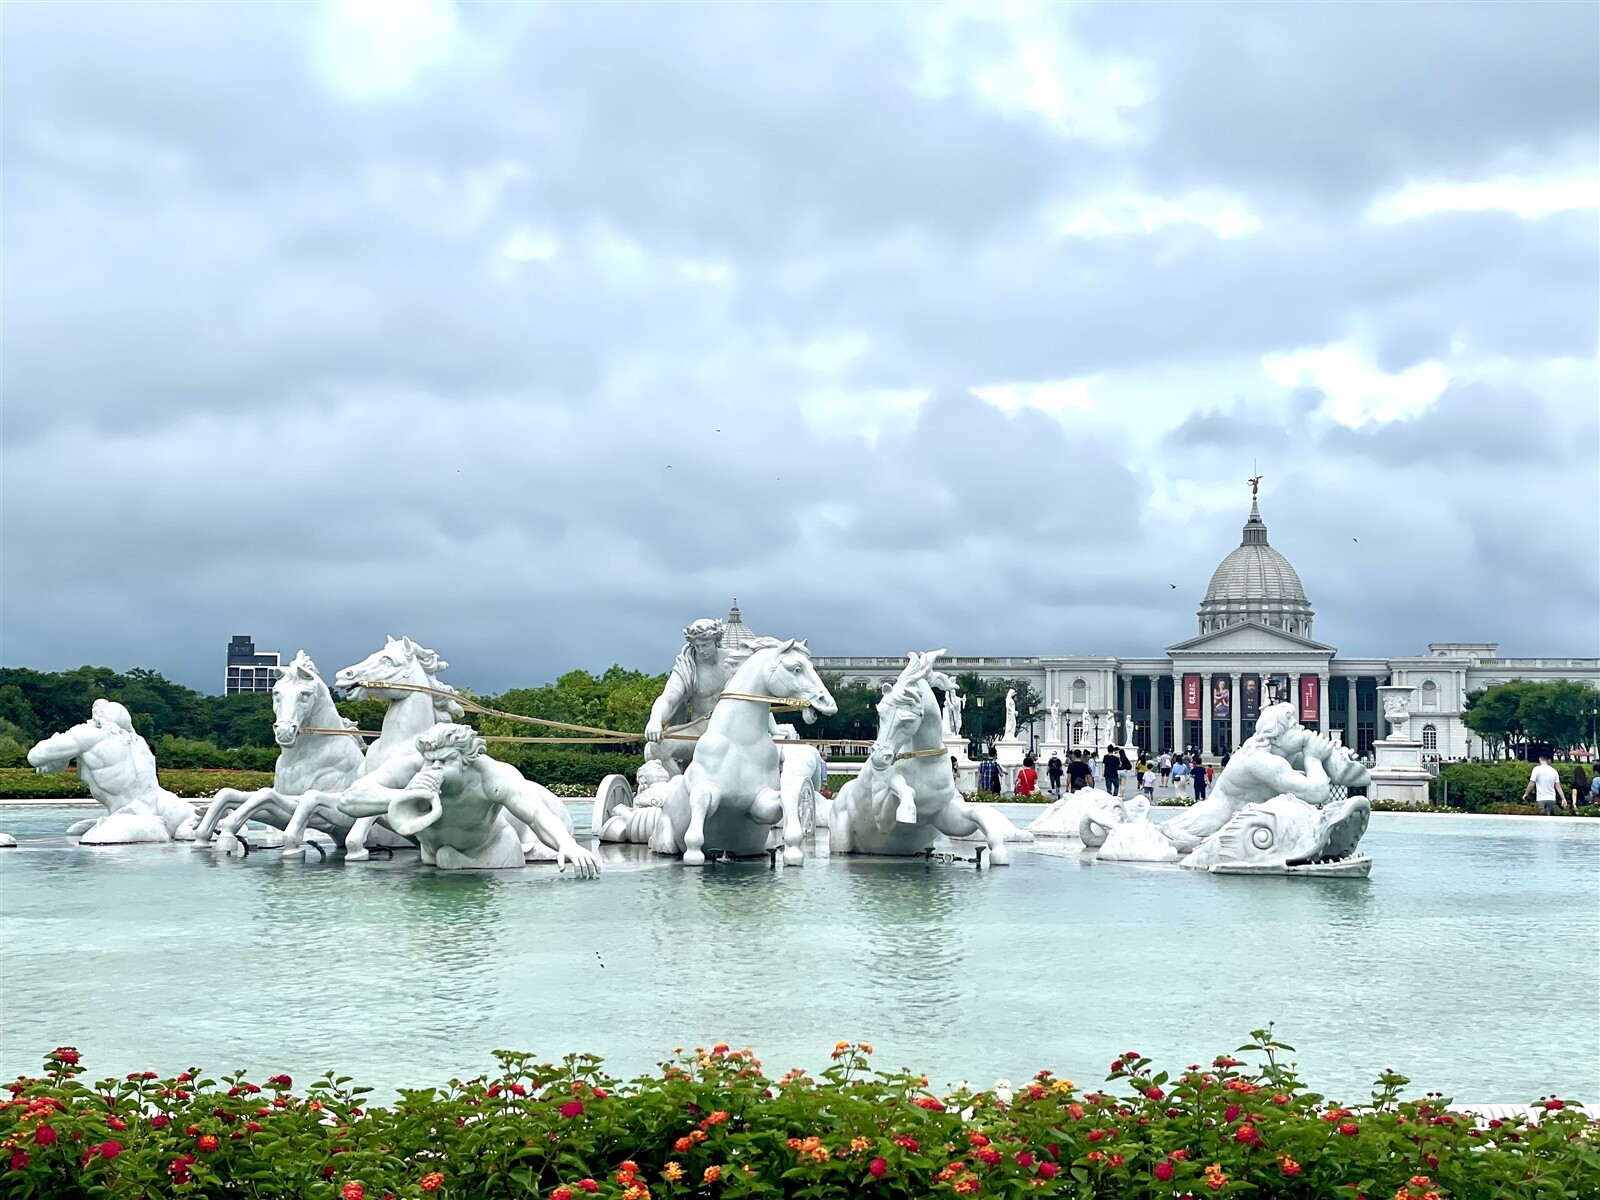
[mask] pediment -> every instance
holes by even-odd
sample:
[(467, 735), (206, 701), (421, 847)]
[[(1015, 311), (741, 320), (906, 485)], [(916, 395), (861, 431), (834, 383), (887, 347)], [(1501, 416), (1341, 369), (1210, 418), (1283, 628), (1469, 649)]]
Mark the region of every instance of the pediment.
[(1251, 621), (1204, 634), (1167, 647), (1168, 655), (1179, 653), (1239, 653), (1260, 654), (1264, 653), (1325, 654), (1330, 656), (1335, 653), (1335, 648), (1306, 637)]

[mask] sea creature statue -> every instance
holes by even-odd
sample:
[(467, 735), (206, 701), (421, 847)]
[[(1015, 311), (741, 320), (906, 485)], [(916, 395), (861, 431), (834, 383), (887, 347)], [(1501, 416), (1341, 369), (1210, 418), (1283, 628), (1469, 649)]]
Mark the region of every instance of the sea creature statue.
[(829, 818), (830, 852), (917, 856), (933, 846), (935, 831), (956, 839), (977, 835), (988, 844), (992, 864), (1007, 865), (1011, 861), (1007, 840), (1033, 840), (989, 806), (968, 803), (957, 790), (943, 742), (943, 729), (932, 685), (947, 686), (947, 681), (933, 669), (943, 650), (909, 654), (907, 666), (878, 703), (879, 727), (877, 738), (861, 775), (845, 784), (835, 798)]
[(76, 759), (81, 780), (108, 813), (72, 824), (67, 833), (80, 836), (80, 845), (104, 845), (165, 842), (192, 839), (196, 818), (193, 806), (160, 786), (153, 753), (147, 743), (135, 732), (129, 711), (120, 703), (102, 698), (93, 701), (91, 719), (37, 743), (28, 753), (28, 761), (41, 775), (63, 771)]
[(1369, 874), (1371, 858), (1354, 854), (1370, 820), (1370, 804), (1364, 796), (1330, 800), (1321, 809), (1291, 795), (1281, 795), (1240, 809), (1221, 830), (1202, 841), (1181, 863), (1186, 868), (1220, 874)]
[(1149, 802), (1141, 793), (1129, 798), (1115, 797), (1100, 789), (1086, 789), (1076, 794), (1084, 798), (1086, 810), (1080, 822), (1080, 836), (1086, 847), (1098, 850), (1097, 858), (1109, 861), (1177, 862), (1181, 856), (1162, 832), (1159, 825), (1149, 820)]
[[(414, 750), (416, 738), (437, 723), (462, 715), (464, 711), (448, 694), (453, 690), (437, 678), (447, 664), (437, 653), (407, 638), (387, 637), (385, 646), (365, 659), (336, 673), (335, 684), (351, 699), (379, 698), (388, 702), (379, 737), (367, 747), (358, 774), (345, 787), (377, 771), (392, 758)], [(352, 818), (336, 801), (344, 787), (328, 790), (308, 790), (299, 796), (292, 818), (285, 828), (284, 851), (288, 855), (300, 848), (307, 827), (324, 829), (344, 848), (347, 861), (369, 858), (368, 841), (392, 847), (410, 845), (412, 840), (376, 824), (377, 817)]]
[(524, 867), (523, 826), (533, 831), (563, 870), (569, 861), (580, 878), (593, 878), (600, 870), (597, 858), (574, 841), (571, 820), (563, 804), (542, 786), (525, 779), (516, 769), (487, 755), (484, 741), (468, 726), (440, 722), (415, 739), (413, 748), (397, 754), (339, 795), (338, 803), (352, 818), (383, 816), (396, 832), (417, 839), (423, 861), (443, 869)]
[(765, 850), (772, 827), (780, 824), (785, 864), (802, 864), (802, 802), (817, 776), (820, 757), (812, 746), (794, 745), (781, 748), (774, 736), (773, 704), (800, 704), (805, 722), (836, 712), (836, 702), (816, 674), (804, 641), (757, 638), (750, 645), (751, 652), (719, 694), (685, 772), (675, 778), (649, 843), (657, 853), (680, 854), (687, 865), (703, 865), (707, 845), (735, 856), (758, 855)]
[[(355, 779), (364, 765), (363, 744), (360, 737), (302, 733), (303, 729), (339, 730), (354, 726), (340, 716), (330, 690), (307, 653), (300, 649), (288, 665), (276, 668), (279, 676), (272, 689), (273, 736), (280, 749), (271, 786), (250, 792), (225, 787), (214, 795), (195, 831), (196, 850), (207, 846), (216, 832), (224, 849), (233, 844), (247, 821), (256, 820), (282, 830), (293, 820), (300, 797), (311, 791), (340, 791)], [(340, 840), (349, 826), (347, 820), (337, 832)], [(322, 831), (333, 835), (336, 831), (318, 823)]]
[(1105, 806), (1115, 799), (1102, 790), (1085, 788), (1075, 792), (1068, 792), (1044, 810), (1026, 828), (1036, 837), (1071, 839), (1081, 839), (1081, 824), (1093, 805)]
[(1290, 795), (1318, 808), (1328, 802), (1336, 789), (1365, 785), (1371, 779), (1365, 767), (1337, 743), (1300, 725), (1290, 703), (1269, 704), (1259, 716), (1255, 733), (1239, 748), (1209, 790), (1206, 800), (1161, 824), (1162, 831), (1182, 853), (1187, 853), (1220, 829), (1247, 804), (1263, 802), (1279, 795)]
[(683, 630), (685, 644), (672, 665), (664, 689), (651, 708), (645, 731), (647, 760), (662, 762), (673, 777), (684, 773), (695, 752), (696, 742), (685, 738), (663, 738), (668, 727), (690, 734), (702, 733), (720, 694), (728, 685), (736, 669), (732, 655), (722, 647), (723, 621), (713, 618), (701, 618)]

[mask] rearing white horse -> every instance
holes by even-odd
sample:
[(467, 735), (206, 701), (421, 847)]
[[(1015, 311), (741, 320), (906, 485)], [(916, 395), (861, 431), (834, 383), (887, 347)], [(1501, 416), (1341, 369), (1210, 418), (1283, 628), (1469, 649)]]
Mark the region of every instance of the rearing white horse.
[(687, 865), (703, 865), (707, 844), (737, 856), (761, 854), (773, 826), (781, 822), (785, 863), (798, 866), (803, 860), (798, 788), (784, 786), (787, 774), (811, 776), (816, 771), (816, 756), (781, 750), (772, 735), (772, 704), (788, 702), (801, 704), (806, 721), (837, 711), (836, 703), (815, 672), (808, 647), (802, 641), (761, 638), (749, 643), (754, 651), (734, 674), (717, 701), (685, 774), (676, 778), (649, 845), (659, 853), (680, 854)]
[[(274, 740), (280, 748), (272, 786), (248, 793), (228, 787), (216, 792), (196, 832), (196, 849), (209, 842), (214, 831), (219, 831), (224, 839), (234, 838), (248, 820), (258, 820), (283, 830), (293, 819), (300, 796), (312, 791), (341, 791), (357, 778), (363, 763), (362, 743), (358, 737), (317, 734), (302, 735), (302, 729), (342, 729), (353, 725), (340, 716), (329, 688), (306, 653), (301, 649), (287, 666), (276, 668), (280, 674), (272, 689)], [(342, 836), (352, 822), (336, 829), (319, 820), (317, 827), (335, 836)]]
[[(859, 785), (842, 787), (829, 818), (830, 851), (891, 855), (916, 855), (931, 847), (934, 830), (959, 839), (979, 832), (987, 843), (993, 865), (1010, 865), (1008, 838), (1016, 829), (997, 810), (967, 802), (957, 790), (944, 742), (944, 723), (931, 683), (943, 679), (932, 670), (943, 649), (923, 654), (912, 653), (901, 677), (879, 705), (880, 726), (877, 746)], [(918, 715), (914, 721), (906, 720), (908, 712)]]

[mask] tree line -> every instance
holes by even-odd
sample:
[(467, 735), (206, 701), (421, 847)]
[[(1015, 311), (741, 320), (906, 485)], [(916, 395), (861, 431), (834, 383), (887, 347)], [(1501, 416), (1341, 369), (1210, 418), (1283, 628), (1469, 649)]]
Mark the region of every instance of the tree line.
[(1469, 693), (1462, 722), (1485, 742), (1486, 757), (1519, 756), (1519, 751), (1533, 745), (1548, 745), (1558, 754), (1567, 754), (1575, 747), (1595, 744), (1600, 717), (1600, 690), (1580, 681), (1566, 680), (1542, 681), (1514, 680)]

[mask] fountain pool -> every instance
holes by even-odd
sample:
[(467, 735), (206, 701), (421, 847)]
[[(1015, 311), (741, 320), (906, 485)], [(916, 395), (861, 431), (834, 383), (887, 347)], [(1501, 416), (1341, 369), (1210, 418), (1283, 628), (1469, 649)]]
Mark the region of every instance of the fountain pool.
[[(136, 1068), (282, 1071), (305, 1077), (332, 1068), (383, 1089), (487, 1070), (492, 1048), (521, 1048), (552, 1059), (578, 1049), (604, 1055), (613, 1074), (640, 1073), (677, 1045), (752, 1045), (774, 1073), (792, 1065), (819, 1067), (838, 1038), (874, 1042), (879, 1066), (912, 1065), (945, 1082), (1025, 1078), (1044, 1066), (1084, 1083), (1099, 1081), (1114, 1055), (1135, 1048), (1174, 1068), (1234, 1049), (1271, 1020), (1315, 1089), (1357, 1100), (1388, 1066), (1461, 1102), (1522, 1102), (1552, 1091), (1600, 1100), (1600, 1042), (1593, 1023), (1600, 986), (1600, 822), (1375, 814), (1363, 848), (1376, 861), (1371, 879), (1230, 877), (1086, 860), (1073, 843), (1018, 846), (1010, 869), (813, 856), (802, 869), (771, 869), (763, 862), (690, 869), (632, 846), (603, 846), (604, 876), (584, 885), (539, 865), (520, 871), (438, 873), (410, 855), (362, 863), (285, 861), (268, 851), (237, 860), (179, 845), (81, 848), (61, 832), (88, 808), (0, 808), (0, 824), (22, 844), (0, 854), (0, 1075), (33, 1071), (56, 1044), (79, 1046), (95, 1078)], [(1019, 825), (1041, 810), (1007, 805)], [(582, 830), (588, 804), (572, 808)]]

